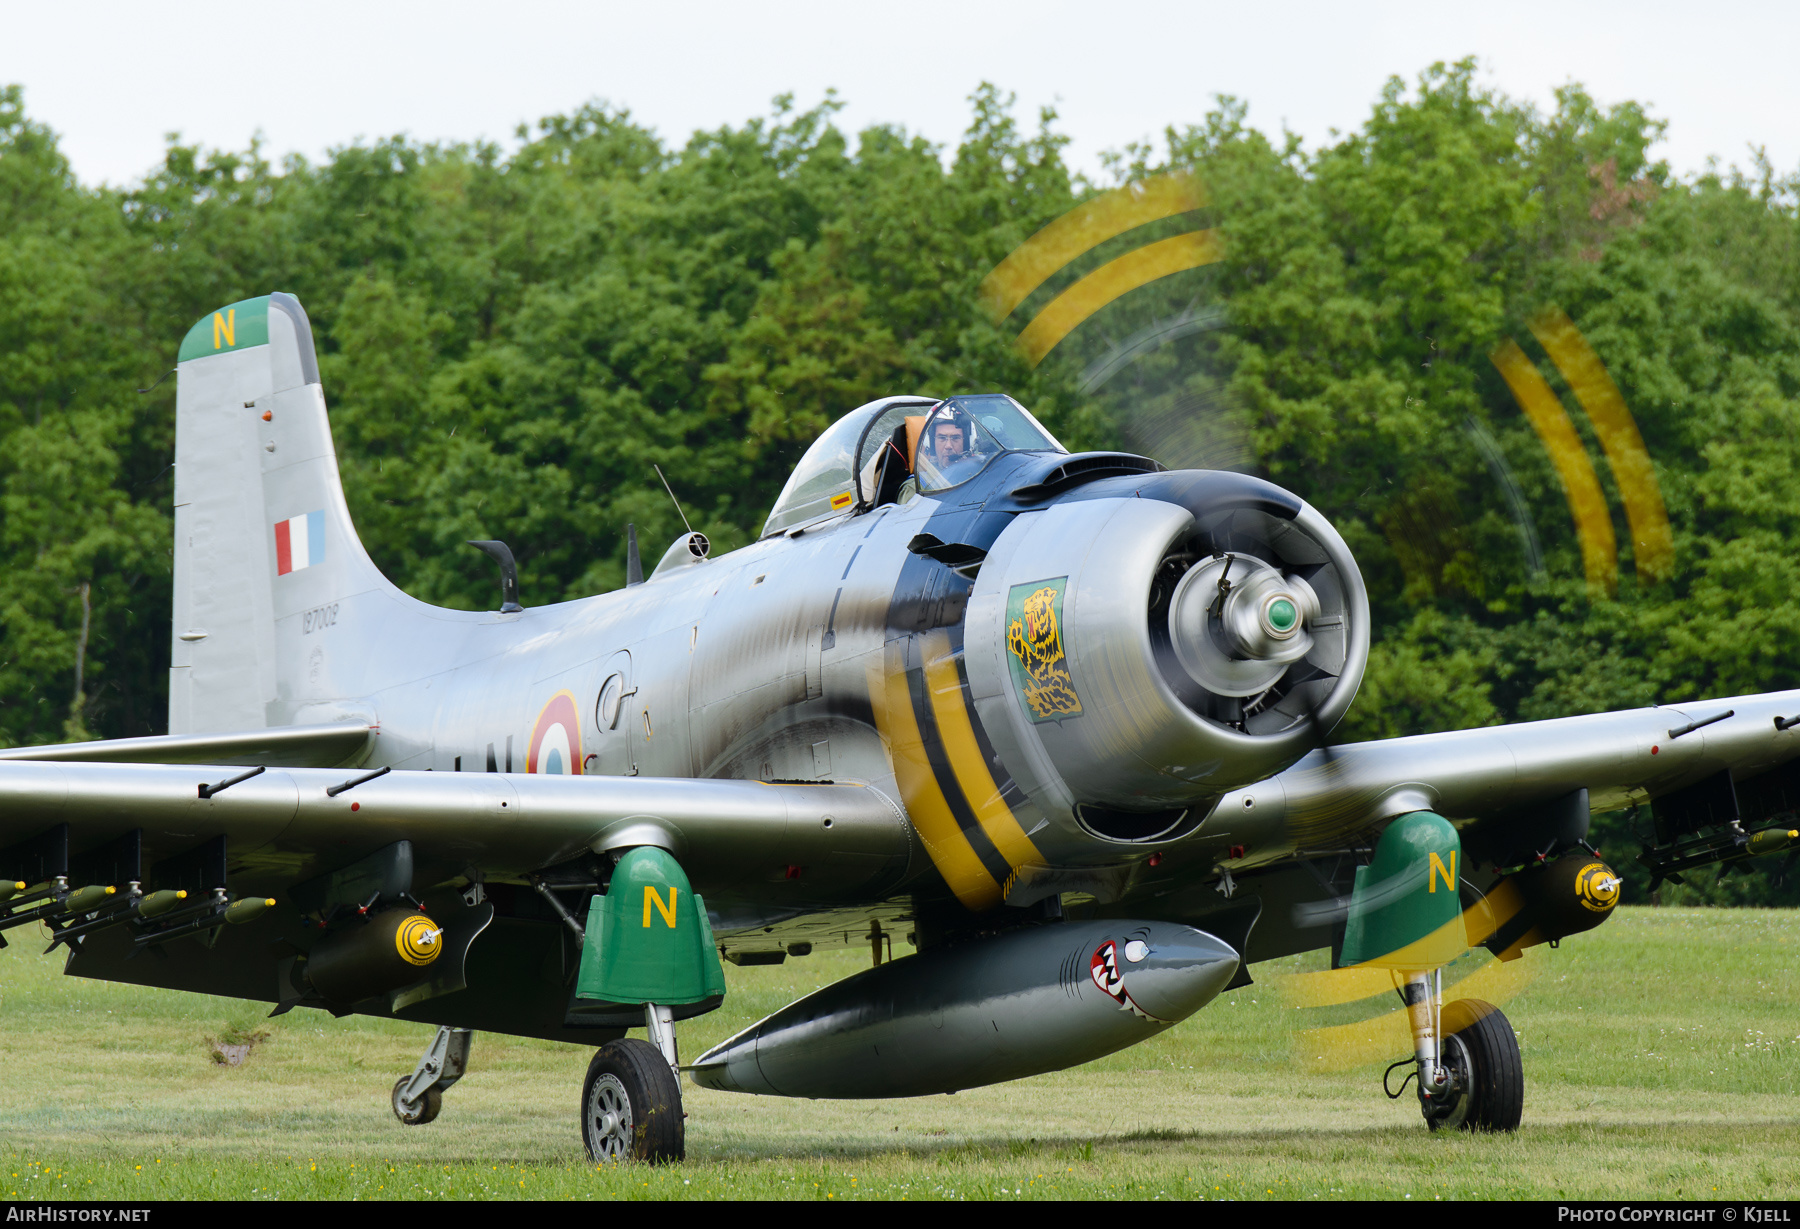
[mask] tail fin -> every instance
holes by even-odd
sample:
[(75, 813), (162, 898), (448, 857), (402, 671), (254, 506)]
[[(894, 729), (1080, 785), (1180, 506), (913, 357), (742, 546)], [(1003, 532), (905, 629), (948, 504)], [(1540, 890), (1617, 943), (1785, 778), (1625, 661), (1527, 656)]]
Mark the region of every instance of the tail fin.
[(250, 730), (290, 724), (334, 689), (301, 646), (302, 623), (330, 618), (336, 602), (373, 589), (395, 592), (374, 566), (355, 535), (340, 483), (308, 317), (294, 296), (278, 293), (221, 308), (192, 326), (179, 348), (176, 424), (174, 595), (169, 730), (172, 734)]

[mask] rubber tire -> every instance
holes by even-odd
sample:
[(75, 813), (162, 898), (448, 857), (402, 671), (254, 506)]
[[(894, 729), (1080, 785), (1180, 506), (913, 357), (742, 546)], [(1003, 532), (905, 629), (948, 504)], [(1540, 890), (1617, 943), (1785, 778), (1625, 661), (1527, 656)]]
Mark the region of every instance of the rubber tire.
[(1465, 1048), (1472, 1066), (1470, 1090), (1472, 1103), (1460, 1128), (1473, 1131), (1510, 1132), (1518, 1128), (1522, 1118), (1524, 1083), (1522, 1058), (1516, 1035), (1504, 1014), (1495, 1006), (1482, 1000), (1466, 999), (1445, 1004), (1442, 1015), (1444, 1033), (1454, 1035)]
[(678, 1077), (659, 1049), (642, 1040), (627, 1038), (606, 1043), (591, 1059), (583, 1086), (579, 1117), (583, 1142), (591, 1161), (606, 1161), (589, 1112), (596, 1084), (607, 1075), (622, 1084), (631, 1115), (630, 1141), (624, 1155), (629, 1159), (654, 1165), (685, 1160), (685, 1120)]
[(416, 1108), (410, 1115), (402, 1108), (401, 1093), (412, 1077), (408, 1075), (401, 1078), (394, 1087), (391, 1099), (392, 1108), (397, 1118), (405, 1125), (424, 1125), (434, 1121), (441, 1111), (443, 1095), (441, 1090), (434, 1086), (428, 1088), (422, 1096)]

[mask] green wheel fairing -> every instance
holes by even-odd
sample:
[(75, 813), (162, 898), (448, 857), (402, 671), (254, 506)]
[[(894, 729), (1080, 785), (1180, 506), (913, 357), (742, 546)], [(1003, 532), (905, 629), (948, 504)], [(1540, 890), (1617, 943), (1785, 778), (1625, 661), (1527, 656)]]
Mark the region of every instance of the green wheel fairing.
[(606, 895), (592, 897), (577, 984), (577, 998), (590, 1001), (682, 1005), (702, 1002), (725, 994), (724, 977), (703, 899), (693, 893), (688, 878), (674, 858), (661, 849), (645, 846), (628, 851), (615, 869)]
[(1409, 970), (1436, 967), (1453, 960), (1468, 946), (1462, 925), (1459, 886), (1460, 837), (1445, 818), (1428, 811), (1415, 811), (1393, 821), (1378, 840), (1372, 864), (1357, 868), (1340, 959), (1342, 966), (1364, 964)]

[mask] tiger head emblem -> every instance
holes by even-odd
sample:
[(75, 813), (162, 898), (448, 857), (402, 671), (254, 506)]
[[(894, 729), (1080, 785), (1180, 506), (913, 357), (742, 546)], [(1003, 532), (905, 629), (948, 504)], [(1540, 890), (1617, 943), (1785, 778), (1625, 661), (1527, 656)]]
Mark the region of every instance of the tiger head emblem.
[(1060, 625), (1060, 605), (1066, 578), (1013, 587), (1009, 609), (1007, 644), (1013, 676), (1034, 722), (1059, 721), (1080, 715), (1082, 706), (1070, 676)]

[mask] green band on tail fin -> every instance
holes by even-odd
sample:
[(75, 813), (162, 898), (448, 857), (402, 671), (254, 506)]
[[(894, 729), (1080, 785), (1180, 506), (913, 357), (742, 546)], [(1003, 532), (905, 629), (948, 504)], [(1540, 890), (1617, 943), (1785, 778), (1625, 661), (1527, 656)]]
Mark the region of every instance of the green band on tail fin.
[(192, 326), (182, 341), (178, 354), (178, 363), (214, 354), (264, 345), (269, 341), (268, 323), (269, 297), (263, 296), (222, 307), (204, 317)]

